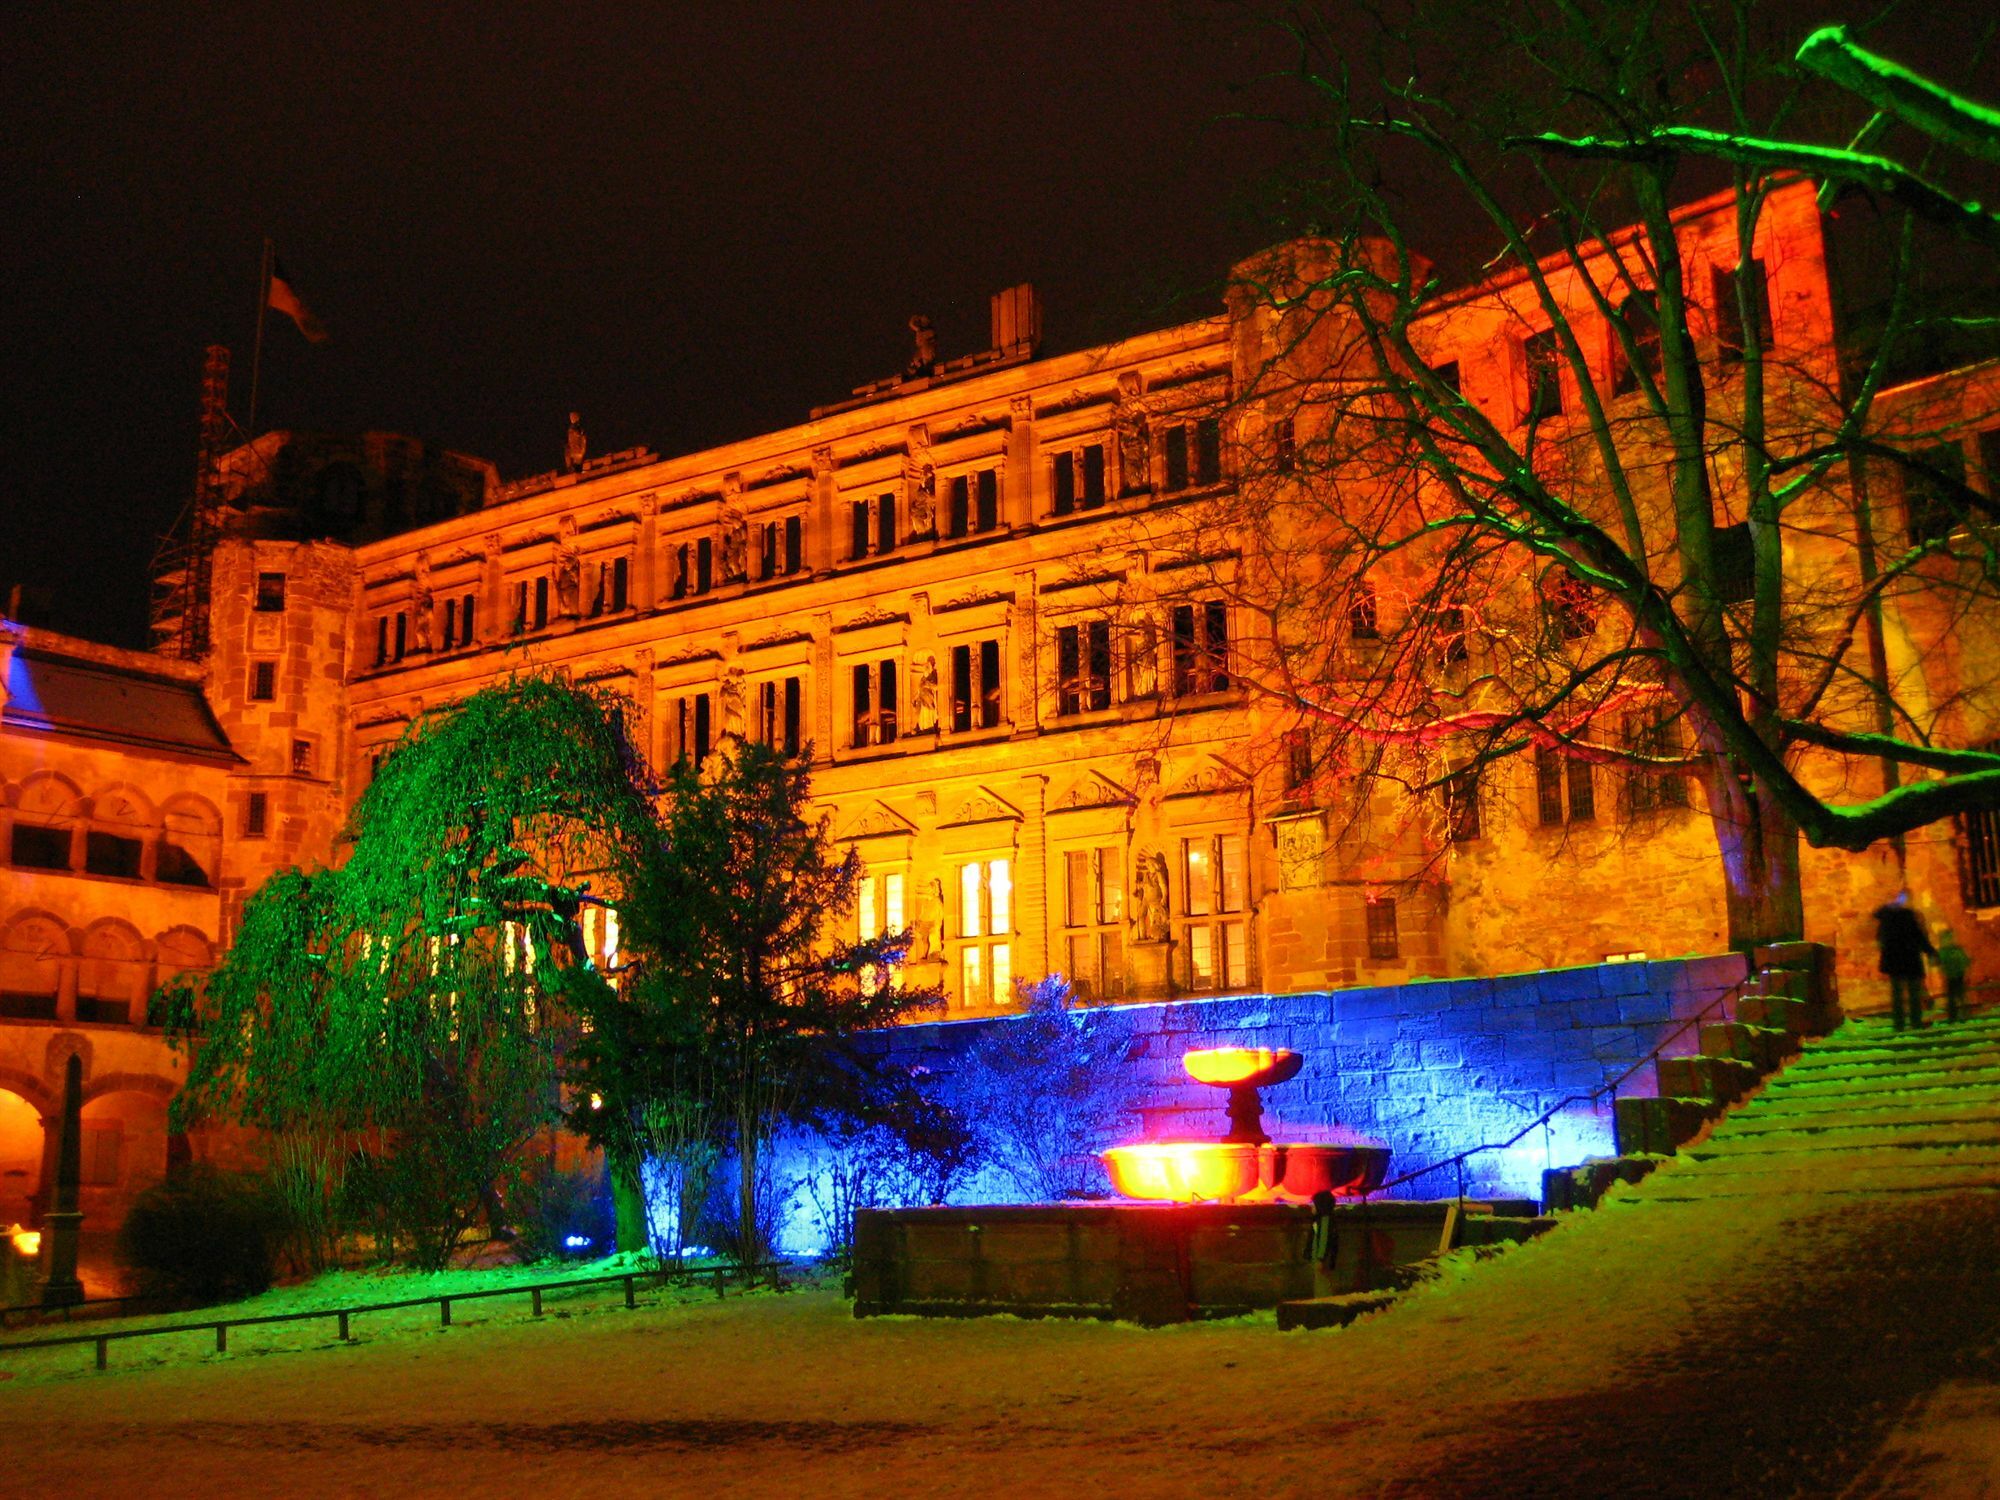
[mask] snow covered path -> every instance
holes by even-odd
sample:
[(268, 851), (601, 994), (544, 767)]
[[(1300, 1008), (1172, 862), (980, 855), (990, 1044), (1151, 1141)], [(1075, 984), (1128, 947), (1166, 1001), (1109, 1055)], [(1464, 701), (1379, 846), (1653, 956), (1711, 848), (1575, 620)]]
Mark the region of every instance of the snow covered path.
[[(1278, 1336), (1269, 1319), (1163, 1330), (1006, 1320), (854, 1320), (831, 1293), (762, 1296), (632, 1312), (601, 1305), (531, 1325), (522, 1311), (466, 1315), (454, 1329), (368, 1333), (357, 1347), (262, 1353), (252, 1331), (232, 1340), (231, 1356), (91, 1375), (84, 1351), (61, 1368), (1, 1356), (0, 1493), (432, 1494), (453, 1491), (536, 1495), (1457, 1496), (1834, 1494), (2000, 1496), (2000, 1112), (1986, 1070), (2000, 1071), (2000, 1023), (1898, 1042), (1870, 1022), (1828, 1038), (1702, 1147), (1542, 1239), (1475, 1266), (1455, 1257), (1445, 1280), (1346, 1330)], [(1901, 1128), (1922, 1107), (1945, 1117)]]

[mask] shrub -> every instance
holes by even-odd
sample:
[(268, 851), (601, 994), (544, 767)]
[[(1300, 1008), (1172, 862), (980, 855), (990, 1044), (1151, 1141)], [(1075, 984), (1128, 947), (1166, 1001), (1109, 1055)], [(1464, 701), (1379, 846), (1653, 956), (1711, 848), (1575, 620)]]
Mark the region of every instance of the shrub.
[(285, 1236), (285, 1212), (266, 1180), (253, 1176), (220, 1172), (205, 1164), (194, 1164), (178, 1170), (142, 1193), (132, 1206), (119, 1236), (119, 1255), (143, 1295), (203, 1303), (256, 1294), (271, 1285), (277, 1251)]
[(522, 1262), (585, 1258), (608, 1253), (615, 1247), (616, 1227), (609, 1179), (603, 1168), (560, 1169), (547, 1157), (537, 1157), (527, 1167), (509, 1200), (510, 1216), (516, 1233), (515, 1250)]

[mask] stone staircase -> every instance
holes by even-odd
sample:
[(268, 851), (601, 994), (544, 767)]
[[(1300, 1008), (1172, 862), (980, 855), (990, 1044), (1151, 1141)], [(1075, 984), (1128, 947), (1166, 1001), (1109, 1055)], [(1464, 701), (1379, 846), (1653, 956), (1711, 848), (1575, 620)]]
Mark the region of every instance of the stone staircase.
[(1806, 1042), (1797, 1059), (1680, 1156), (1700, 1169), (1666, 1174), (1647, 1184), (1646, 1199), (1661, 1201), (1795, 1194), (1826, 1195), (2000, 1190), (2000, 1016), (1989, 1015), (1897, 1034), (1885, 1017), (1849, 1020), (1831, 1035)]
[(1792, 943), (1759, 948), (1753, 955), (1753, 970), (1735, 996), (1734, 1018), (1703, 1022), (1686, 1041), (1697, 1048), (1693, 1053), (1659, 1058), (1655, 1064), (1655, 1094), (1622, 1096), (1614, 1101), (1615, 1155), (1543, 1174), (1543, 1202), (1546, 1210), (1592, 1207), (1614, 1182), (1636, 1182), (1704, 1133), (1797, 1055), (1808, 1038), (1827, 1035), (1842, 1023), (1830, 949), (1818, 944)]

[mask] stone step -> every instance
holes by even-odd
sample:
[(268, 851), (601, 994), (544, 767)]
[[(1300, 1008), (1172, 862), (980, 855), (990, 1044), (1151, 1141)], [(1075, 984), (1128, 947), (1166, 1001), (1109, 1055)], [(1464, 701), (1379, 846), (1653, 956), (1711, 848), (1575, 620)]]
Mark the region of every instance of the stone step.
[(1745, 996), (1791, 997), (1803, 1002), (1811, 1002), (1814, 998), (1814, 977), (1811, 971), (1765, 968), (1752, 976), (1743, 989)]
[(1966, 1083), (1903, 1088), (1813, 1092), (1790, 1091), (1783, 1094), (1762, 1095), (1744, 1104), (1731, 1121), (1732, 1130), (1738, 1122), (1792, 1119), (1807, 1121), (1821, 1117), (1873, 1118), (1913, 1108), (1992, 1106), (2000, 1100), (1990, 1085)]
[(1867, 1109), (1796, 1111), (1769, 1110), (1753, 1114), (1747, 1111), (1734, 1116), (1710, 1138), (1720, 1142), (1778, 1133), (1810, 1133), (1853, 1128), (1912, 1127), (1925, 1124), (2000, 1123), (2000, 1101), (1981, 1091), (1967, 1091), (1968, 1097), (1957, 1100), (1910, 1101), (1902, 1105)]
[(1637, 1183), (1659, 1167), (1666, 1158), (1658, 1156), (1626, 1156), (1614, 1158), (1592, 1158), (1575, 1167), (1545, 1170), (1542, 1175), (1542, 1211), (1545, 1215), (1567, 1210), (1593, 1208), (1610, 1188), (1620, 1182)]
[(1816, 1008), (1807, 1000), (1781, 994), (1760, 993), (1743, 995), (1737, 1003), (1736, 1020), (1745, 1024), (1782, 1030), (1801, 1037), (1818, 1034), (1824, 1030), (1818, 1023)]
[(1704, 1161), (1735, 1156), (1776, 1155), (1827, 1155), (1844, 1151), (1888, 1147), (1915, 1149), (1946, 1149), (1965, 1146), (2000, 1146), (2000, 1120), (1905, 1125), (1832, 1125), (1812, 1131), (1797, 1130), (1726, 1139), (1711, 1138), (1688, 1152), (1694, 1159)]
[(2000, 1078), (2000, 1054), (1975, 1053), (1958, 1057), (1924, 1060), (1871, 1059), (1863, 1055), (1834, 1065), (1815, 1065), (1803, 1058), (1787, 1069), (1783, 1082), (1787, 1089), (1821, 1089), (1871, 1085), (1901, 1080), (1946, 1079), (1969, 1081)]
[(1344, 1327), (1362, 1316), (1385, 1309), (1394, 1303), (1400, 1291), (1368, 1291), (1318, 1298), (1284, 1301), (1277, 1303), (1277, 1325), (1280, 1331)]
[(1828, 1037), (1817, 1051), (1829, 1053), (1857, 1046), (1880, 1046), (1903, 1047), (1921, 1043), (1935, 1044), (1941, 1041), (2000, 1044), (2000, 1014), (1988, 1013), (1953, 1022), (1945, 1021), (1933, 1022), (1918, 1031), (1897, 1031), (1886, 1017), (1851, 1018), (1837, 1031)]
[(1701, 1055), (1731, 1058), (1752, 1064), (1762, 1073), (1774, 1072), (1800, 1051), (1801, 1044), (1798, 1037), (1780, 1030), (1737, 1022), (1704, 1023), (1699, 1029)]
[(1956, 1176), (1935, 1178), (1859, 1173), (1833, 1184), (1804, 1174), (1784, 1174), (1778, 1182), (1754, 1178), (1704, 1179), (1644, 1197), (1613, 1197), (1606, 1200), (1605, 1207), (1630, 1208), (1697, 1204), (1727, 1199), (1767, 1201), (1791, 1197), (1825, 1200), (1893, 1194), (1933, 1194), (2000, 1193), (2000, 1174), (1975, 1181)]
[(1714, 1099), (1693, 1097), (1629, 1097), (1614, 1100), (1614, 1140), (1619, 1155), (1669, 1155), (1701, 1133), (1709, 1121), (1721, 1112), (1723, 1105)]
[[(2000, 1145), (1931, 1147), (1915, 1146), (1892, 1147), (1876, 1146), (1852, 1152), (1847, 1162), (1847, 1172), (1885, 1174), (1899, 1179), (1912, 1172), (1930, 1173), (1940, 1180), (2000, 1180)], [(1793, 1176), (1831, 1182), (1824, 1152), (1731, 1154), (1704, 1160), (1688, 1154), (1680, 1159), (1689, 1169), (1689, 1176), (1705, 1180), (1770, 1179)]]
[(1891, 1071), (1910, 1073), (2000, 1068), (2000, 1048), (1961, 1048), (1897, 1050), (1882, 1049), (1851, 1049), (1832, 1056), (1802, 1056), (1790, 1073), (1795, 1079), (1812, 1080), (1825, 1076), (1866, 1076)]
[(1731, 1104), (1741, 1100), (1755, 1088), (1760, 1076), (1753, 1065), (1728, 1058), (1695, 1055), (1688, 1057), (1661, 1058), (1656, 1060), (1656, 1080), (1658, 1092), (1662, 1097), (1705, 1098)]

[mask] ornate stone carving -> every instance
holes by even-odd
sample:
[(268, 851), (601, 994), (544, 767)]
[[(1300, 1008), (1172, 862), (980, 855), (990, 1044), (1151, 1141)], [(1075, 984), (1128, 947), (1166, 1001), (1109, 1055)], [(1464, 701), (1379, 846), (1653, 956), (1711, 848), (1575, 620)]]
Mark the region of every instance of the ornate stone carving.
[(1111, 422), (1117, 441), (1121, 496), (1151, 489), (1150, 430), (1148, 416), (1141, 402), (1138, 376), (1134, 372), (1120, 375), (1118, 399)]
[(1196, 769), (1178, 783), (1167, 795), (1173, 797), (1241, 793), (1247, 789), (1245, 783), (1218, 763), (1212, 762)]
[(975, 793), (962, 802), (950, 820), (954, 824), (967, 824), (994, 821), (1019, 821), (1019, 812), (989, 792), (981, 790)]
[(581, 423), (580, 412), (570, 411), (564, 449), (564, 469), (574, 474), (583, 467), (587, 450), (587, 440)]
[(1071, 784), (1051, 802), (1051, 811), (1064, 811), (1098, 807), (1132, 805), (1132, 796), (1102, 777), (1092, 774), (1081, 778)]
[(911, 945), (907, 958), (913, 961), (941, 961), (944, 957), (943, 933), (945, 917), (944, 891), (941, 879), (933, 877), (920, 882), (915, 896)]
[(910, 427), (904, 466), (904, 484), (910, 531), (912, 538), (925, 538), (936, 534), (936, 482), (934, 466), (931, 461), (928, 430), (922, 423)]
[(849, 840), (912, 833), (911, 825), (878, 801), (862, 811), (839, 836), (841, 840)]
[(1320, 885), (1324, 848), (1324, 825), (1320, 815), (1289, 818), (1275, 824), (1281, 890), (1310, 890)]
[(721, 731), (724, 735), (742, 738), (745, 728), (745, 695), (744, 674), (741, 669), (732, 667), (724, 673), (719, 690)]
[(939, 676), (935, 658), (928, 653), (918, 657), (913, 666), (913, 708), (916, 732), (921, 733), (934, 732), (938, 726), (938, 708)]
[(1152, 849), (1141, 849), (1135, 861), (1132, 918), (1135, 940), (1139, 942), (1163, 942), (1167, 940), (1169, 915), (1167, 862), (1164, 854)]
[(747, 575), (747, 524), (741, 505), (743, 486), (740, 476), (732, 475), (725, 482), (725, 495), (718, 512), (718, 526), (720, 533), (721, 571), (723, 582), (741, 582)]

